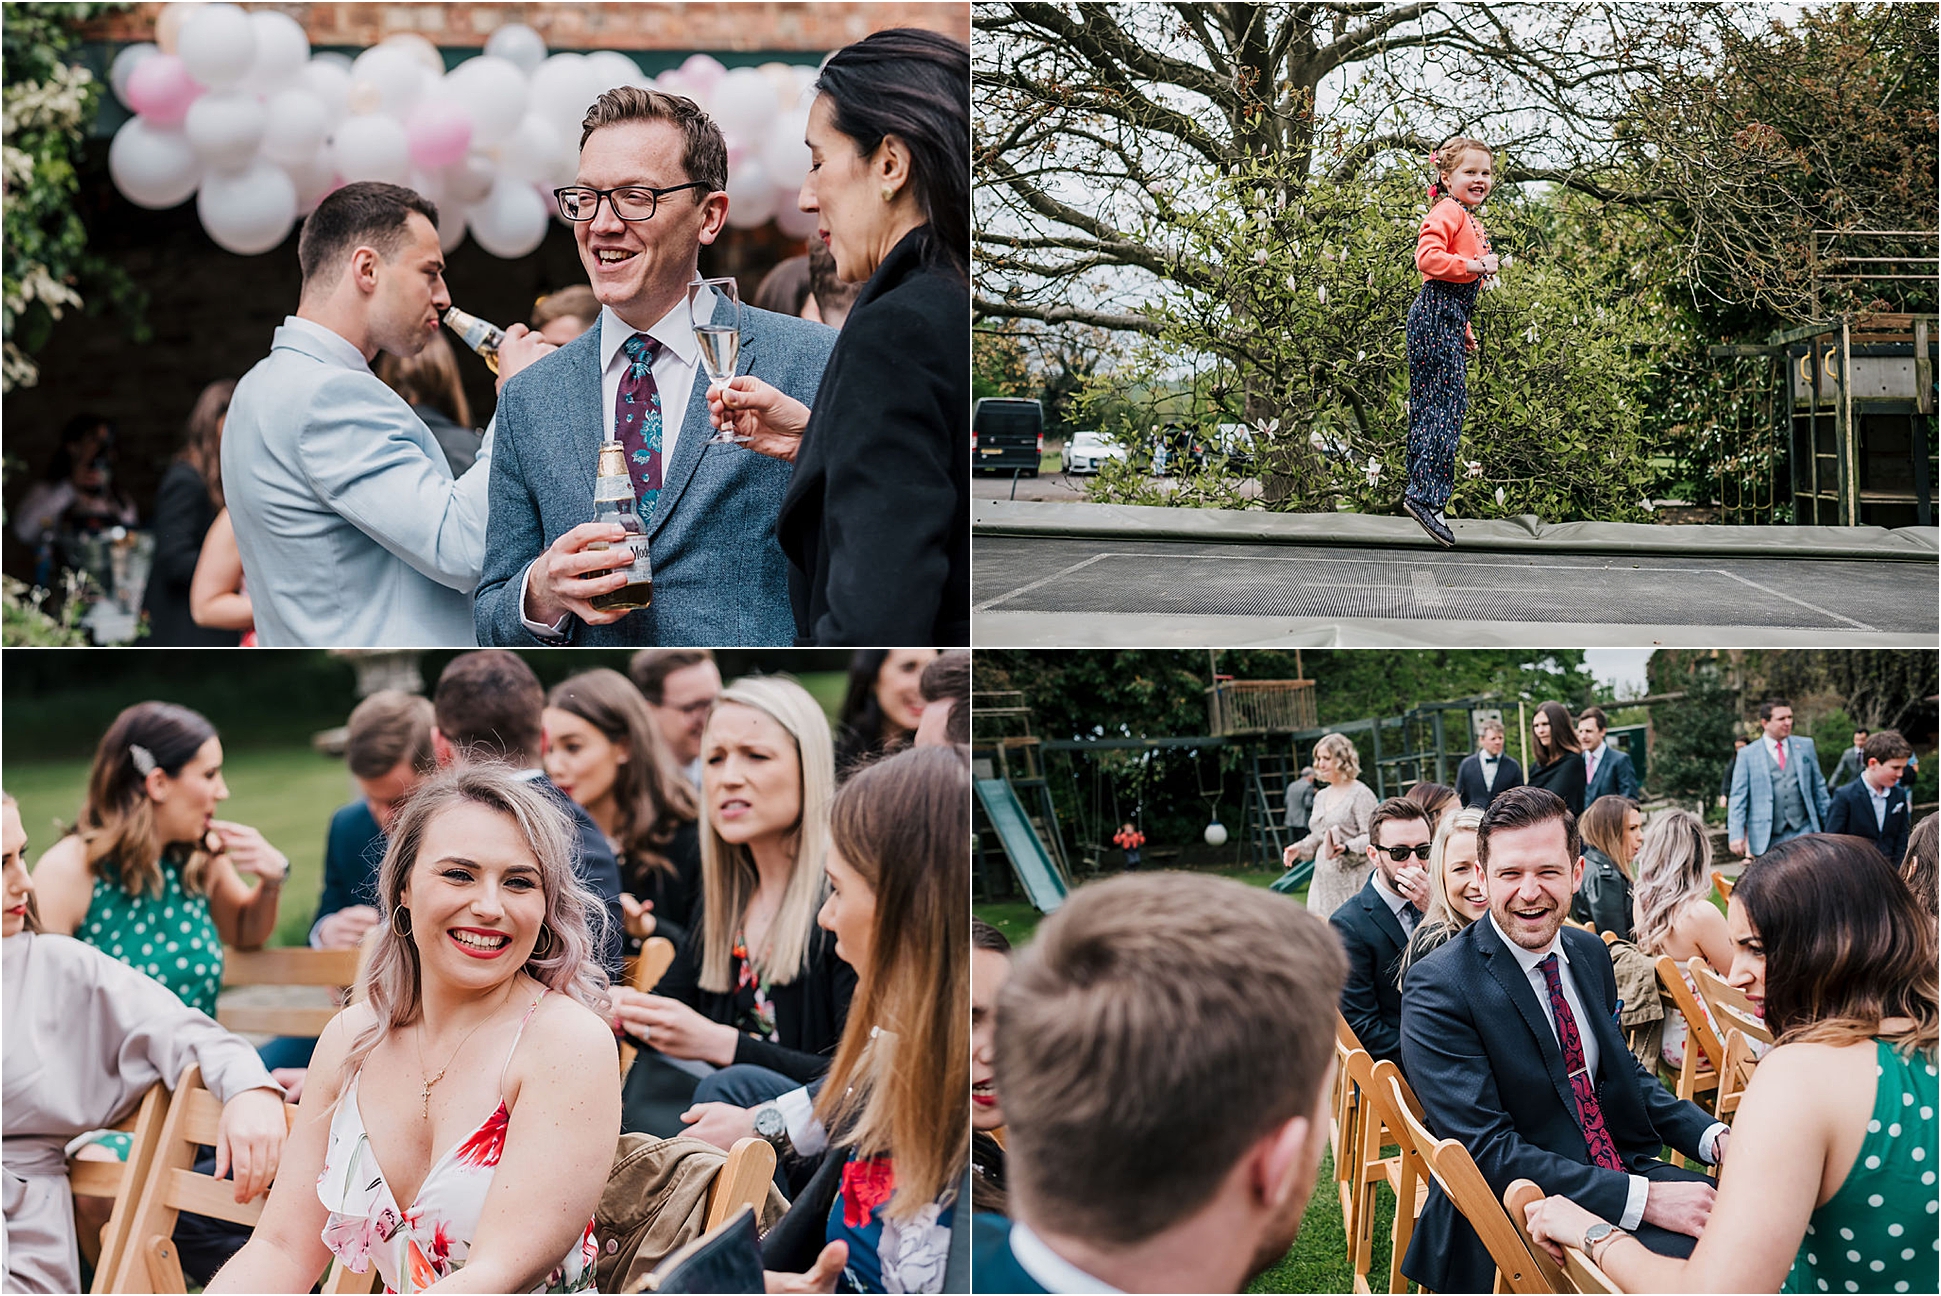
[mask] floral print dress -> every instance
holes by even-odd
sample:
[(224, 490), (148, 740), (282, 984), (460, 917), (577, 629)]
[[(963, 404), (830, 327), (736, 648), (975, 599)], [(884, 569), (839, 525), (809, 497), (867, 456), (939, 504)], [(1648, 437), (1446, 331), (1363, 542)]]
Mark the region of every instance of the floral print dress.
[(844, 1240), (850, 1249), (845, 1271), (849, 1289), (870, 1293), (929, 1293), (942, 1292), (957, 1195), (955, 1187), (948, 1188), (938, 1200), (926, 1204), (910, 1220), (891, 1219), (886, 1212), (895, 1190), (894, 1162), (890, 1155), (858, 1156), (852, 1152), (843, 1169), (840, 1189), (832, 1205), (826, 1236), (828, 1241)]
[[(409, 1209), (400, 1209), (383, 1177), (358, 1108), (358, 1076), (352, 1076), (332, 1119), (325, 1165), (316, 1189), (329, 1214), (321, 1239), (353, 1272), (367, 1272), (375, 1262), (389, 1293), (417, 1292), (463, 1267), (503, 1150), (510, 1112), (503, 1100), (480, 1127), (434, 1162)], [(594, 1291), (597, 1251), (591, 1219), (578, 1242), (533, 1292), (558, 1293)], [(538, 1003), (537, 998), (520, 1025), (520, 1036)]]

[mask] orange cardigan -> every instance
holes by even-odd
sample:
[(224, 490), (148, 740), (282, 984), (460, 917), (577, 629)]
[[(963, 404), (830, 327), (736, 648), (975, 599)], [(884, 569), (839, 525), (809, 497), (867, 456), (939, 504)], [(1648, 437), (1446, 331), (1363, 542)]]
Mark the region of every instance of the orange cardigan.
[(1465, 269), (1464, 260), (1481, 260), (1484, 251), (1469, 220), (1467, 209), (1454, 198), (1444, 197), (1438, 201), (1424, 219), (1419, 233), (1416, 263), (1425, 280), (1434, 279), (1459, 283), (1473, 282), (1482, 276)]

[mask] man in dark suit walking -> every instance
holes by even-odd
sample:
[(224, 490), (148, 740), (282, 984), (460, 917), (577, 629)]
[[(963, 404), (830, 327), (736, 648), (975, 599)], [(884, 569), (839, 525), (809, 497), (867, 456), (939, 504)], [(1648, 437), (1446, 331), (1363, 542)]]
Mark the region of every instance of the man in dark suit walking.
[(1459, 766), (1456, 789), (1464, 808), (1486, 807), (1494, 796), (1506, 790), (1523, 784), (1523, 774), (1517, 762), (1504, 754), (1505, 731), (1501, 721), (1484, 720), (1480, 726), (1478, 750), (1466, 758)]
[(1373, 1058), (1400, 1061), (1401, 994), (1397, 981), (1400, 958), (1428, 902), (1426, 863), (1434, 832), (1426, 811), (1416, 801), (1397, 797), (1382, 802), (1370, 816), (1368, 855), (1375, 868), (1361, 890), (1335, 910), (1329, 920), (1348, 958), (1349, 972), (1340, 997), (1340, 1011), (1357, 1038)]
[(1577, 731), (1586, 768), (1585, 806), (1606, 795), (1617, 795), (1636, 800), (1640, 799), (1640, 784), (1630, 755), (1607, 743), (1608, 721), (1601, 708), (1592, 706), (1580, 713), (1577, 722)]
[[(1478, 832), (1479, 859), (1487, 879), (1491, 911), (1413, 968), (1403, 995), (1403, 1065), (1435, 1134), (1464, 1143), (1496, 1196), (1521, 1177), (1592, 1209), (1661, 1253), (1686, 1257), (1709, 1215), (1716, 1189), (1701, 1175), (1658, 1160), (1664, 1144), (1711, 1164), (1723, 1158), (1729, 1132), (1700, 1108), (1670, 1095), (1629, 1053), (1617, 1022), (1618, 1000), (1610, 956), (1600, 938), (1563, 923), (1584, 865), (1575, 820), (1561, 799), (1547, 790), (1519, 787), (1494, 798)], [(1430, 1192), (1402, 1267), (1405, 1275), (1433, 1291), (1490, 1291), (1495, 1268), (1483, 1243), (1437, 1185)]]
[(1864, 745), (1865, 767), (1861, 776), (1834, 792), (1826, 826), (1827, 832), (1862, 837), (1872, 841), (1893, 866), (1898, 867), (1906, 853), (1911, 829), (1911, 795), (1899, 782), (1913, 750), (1898, 731), (1888, 730), (1870, 736)]

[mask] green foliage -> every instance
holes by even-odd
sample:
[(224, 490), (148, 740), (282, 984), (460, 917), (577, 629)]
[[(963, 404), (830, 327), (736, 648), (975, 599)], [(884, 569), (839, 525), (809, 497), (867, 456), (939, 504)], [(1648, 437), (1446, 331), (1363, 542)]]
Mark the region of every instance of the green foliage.
[(1654, 791), (1690, 802), (1696, 800), (1710, 807), (1719, 792), (1728, 763), (1733, 759), (1735, 737), (1740, 734), (1738, 693), (1722, 683), (1716, 670), (1698, 669), (1684, 686), (1687, 697), (1676, 705), (1655, 707), (1653, 713), (1655, 741), (1651, 757), (1651, 775)]
[(8, 576), (0, 578), (0, 646), (86, 646), (90, 640), (79, 622), (85, 610), (78, 577), (71, 583), (65, 599), (50, 612), (49, 605), (55, 602), (52, 593)]
[(83, 305), (83, 289), (100, 294), (131, 317), (138, 341), (145, 337), (140, 293), (122, 269), (87, 251), (87, 231), (76, 207), (77, 162), (101, 89), (89, 71), (69, 64), (77, 23), (126, 6), (118, 4), (49, 3), (10, 6), (0, 39), (4, 54), (5, 187), (4, 236), (7, 252), (4, 279), (5, 390), (36, 383), (39, 371), (28, 357), (47, 343), (54, 324), (68, 309)]
[[(1264, 504), (1279, 509), (1391, 512), (1404, 486), (1408, 377), (1405, 320), (1421, 282), (1413, 251), (1426, 200), (1409, 172), (1348, 183), (1292, 175), (1289, 158), (1250, 160), (1232, 177), (1207, 177), (1192, 198), (1200, 208), (1189, 220), (1172, 197), (1161, 197), (1161, 212), (1185, 232), (1181, 259), (1215, 269), (1172, 284), (1173, 293), (1146, 308), (1161, 330), (1134, 350), (1131, 362), (1089, 382), (1082, 400), (1100, 403), (1193, 366), (1198, 428), (1207, 434), (1219, 423), (1251, 424)], [(1481, 347), (1469, 365), (1470, 404), (1452, 513), (1469, 518), (1533, 513), (1551, 520), (1641, 518), (1648, 472), (1640, 434), (1647, 345), (1658, 331), (1633, 300), (1573, 262), (1552, 262), (1550, 220), (1541, 203), (1519, 200), (1507, 192), (1483, 212), (1495, 246), (1509, 260), (1495, 287), (1481, 293), (1473, 322)], [(1177, 483), (1170, 502), (1233, 507), (1248, 504), (1237, 479), (1218, 468)], [(1158, 502), (1133, 470), (1101, 474), (1093, 495), (1114, 502)]]

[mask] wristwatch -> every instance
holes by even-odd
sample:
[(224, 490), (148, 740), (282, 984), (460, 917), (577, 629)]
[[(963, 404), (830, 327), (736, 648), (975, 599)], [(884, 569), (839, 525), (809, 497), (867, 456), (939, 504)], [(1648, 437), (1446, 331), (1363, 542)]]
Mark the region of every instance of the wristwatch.
[(1621, 1234), (1626, 1231), (1614, 1224), (1600, 1220), (1587, 1228), (1583, 1237), (1581, 1251), (1595, 1263), (1594, 1248), (1615, 1234)]
[(791, 1153), (792, 1147), (786, 1121), (777, 1107), (772, 1103), (766, 1103), (754, 1108), (753, 1128), (756, 1135), (771, 1144), (779, 1157)]

